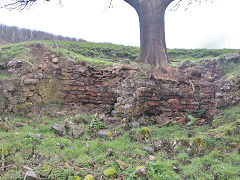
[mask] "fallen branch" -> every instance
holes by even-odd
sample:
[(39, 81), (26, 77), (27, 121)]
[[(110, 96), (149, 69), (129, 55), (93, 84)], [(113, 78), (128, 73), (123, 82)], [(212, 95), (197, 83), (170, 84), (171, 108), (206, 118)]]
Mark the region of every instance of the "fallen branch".
[(4, 150), (4, 145), (2, 145), (1, 148), (1, 162), (2, 160), (1, 169), (1, 174), (3, 174), (4, 173), (5, 165)]

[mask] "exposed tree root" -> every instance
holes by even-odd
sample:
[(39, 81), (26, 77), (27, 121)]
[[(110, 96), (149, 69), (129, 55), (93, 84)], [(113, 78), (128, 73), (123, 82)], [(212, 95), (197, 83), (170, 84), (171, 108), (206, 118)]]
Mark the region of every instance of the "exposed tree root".
[(178, 69), (179, 68), (176, 68), (172, 66), (167, 65), (167, 66), (153, 68), (155, 69), (152, 72), (152, 77), (157, 80), (170, 81), (177, 83), (178, 83), (182, 76)]

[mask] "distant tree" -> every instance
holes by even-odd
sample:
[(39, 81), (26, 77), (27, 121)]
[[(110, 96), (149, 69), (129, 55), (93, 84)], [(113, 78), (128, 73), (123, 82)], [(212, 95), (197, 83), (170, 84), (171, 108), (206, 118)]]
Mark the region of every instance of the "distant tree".
[[(178, 8), (180, 4), (184, 1), (190, 4), (194, 1), (201, 3), (202, 0), (122, 0), (124, 1), (134, 8), (137, 13), (139, 18), (140, 28), (140, 54), (138, 58), (138, 62), (150, 64), (160, 70), (164, 72), (169, 63), (166, 46), (165, 37), (165, 27), (164, 18), (166, 9), (170, 3), (174, 2), (175, 3), (173, 7), (174, 9)], [(40, 0), (12, 0), (12, 3), (7, 4), (2, 7), (10, 9), (16, 9), (21, 10), (35, 3)], [(109, 0), (111, 5), (112, 1), (113, 0)], [(45, 1), (51, 1), (47, 0)]]
[(5, 42), (8, 43), (16, 43), (28, 41), (37, 40), (53, 40), (72, 41), (84, 41), (86, 40), (68, 37), (60, 36), (61, 35), (56, 35), (46, 32), (33, 30), (22, 28), (21, 28), (14, 26), (8, 26), (1, 24), (0, 25), (0, 40)]

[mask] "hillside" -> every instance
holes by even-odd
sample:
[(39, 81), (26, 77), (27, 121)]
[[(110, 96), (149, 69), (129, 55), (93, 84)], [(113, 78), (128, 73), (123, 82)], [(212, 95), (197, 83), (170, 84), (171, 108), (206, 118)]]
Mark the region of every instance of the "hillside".
[(172, 65), (179, 68), (186, 78), (181, 81), (175, 81), (167, 79), (158, 79), (149, 75), (151, 66), (134, 62), (139, 52), (139, 48), (109, 44), (62, 41), (31, 41), (27, 42), (0, 46), (0, 137), (2, 157), (0, 161), (1, 179), (21, 179), (27, 178), (88, 180), (97, 179), (129, 179), (173, 180), (211, 179), (215, 180), (230, 179), (240, 179), (240, 59), (239, 50), (231, 49), (214, 50), (200, 49), (187, 50), (183, 49), (168, 49)]
[[(15, 58), (21, 57), (22, 55), (27, 53), (31, 45), (39, 43), (43, 44), (50, 51), (56, 52), (60, 56), (66, 58), (70, 58), (79, 61), (84, 61), (94, 65), (95, 64), (100, 64), (113, 65), (116, 63), (128, 63), (122, 60), (129, 60), (130, 63), (134, 61), (138, 57), (139, 49), (138, 47), (123, 46), (119, 45), (109, 44), (94, 43), (82, 42), (60, 41), (32, 41), (16, 44), (11, 44), (7, 46), (2, 46), (0, 50), (1, 56), (0, 61), (9, 61)], [(217, 50), (205, 49), (194, 49), (190, 50), (184, 49), (168, 49), (168, 53), (172, 64), (177, 66), (178, 65), (185, 61), (190, 61), (195, 63), (199, 63), (204, 60), (209, 59), (211, 60), (218, 59), (228, 54), (235, 53), (239, 53), (239, 50), (235, 49), (221, 49)], [(29, 55), (25, 55), (27, 59)]]

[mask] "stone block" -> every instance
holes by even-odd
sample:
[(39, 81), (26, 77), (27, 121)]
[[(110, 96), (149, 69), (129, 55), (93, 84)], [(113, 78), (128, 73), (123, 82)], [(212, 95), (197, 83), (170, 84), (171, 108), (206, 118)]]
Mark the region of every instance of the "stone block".
[(176, 105), (180, 104), (180, 101), (177, 99), (169, 99), (167, 102), (170, 104), (175, 104)]
[(25, 79), (23, 83), (27, 85), (34, 84), (36, 84), (40, 81), (37, 79)]

